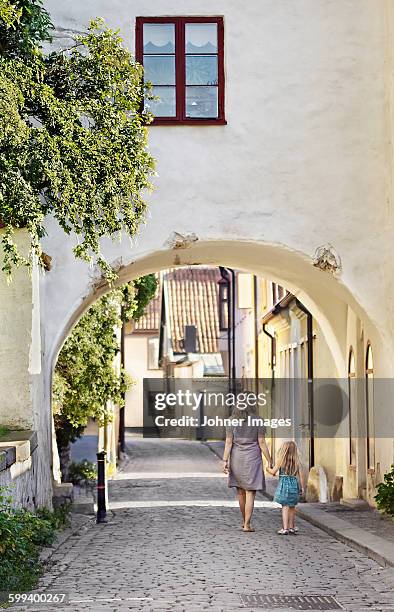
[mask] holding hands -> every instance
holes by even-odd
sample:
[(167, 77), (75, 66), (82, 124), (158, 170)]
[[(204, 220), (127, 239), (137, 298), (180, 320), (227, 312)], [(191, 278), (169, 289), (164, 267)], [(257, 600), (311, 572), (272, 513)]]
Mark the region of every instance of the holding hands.
[(270, 460), (266, 468), (266, 472), (273, 476), (275, 476), (277, 471), (278, 471), (276, 465), (275, 467), (272, 460)]

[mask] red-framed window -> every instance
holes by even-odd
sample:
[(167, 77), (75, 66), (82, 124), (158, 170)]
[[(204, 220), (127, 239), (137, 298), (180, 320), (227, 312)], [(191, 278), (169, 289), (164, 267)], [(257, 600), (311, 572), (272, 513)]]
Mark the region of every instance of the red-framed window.
[(225, 124), (224, 99), (225, 94), (224, 79), (224, 33), (222, 17), (136, 17), (136, 58), (144, 67), (144, 82), (151, 82), (153, 86), (153, 95), (158, 96), (158, 100), (147, 100), (145, 104), (155, 117), (153, 124)]

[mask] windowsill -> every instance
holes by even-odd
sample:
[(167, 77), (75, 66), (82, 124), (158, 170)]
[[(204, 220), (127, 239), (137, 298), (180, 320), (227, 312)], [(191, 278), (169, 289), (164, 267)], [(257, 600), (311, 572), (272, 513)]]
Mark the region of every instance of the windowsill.
[(227, 125), (227, 121), (223, 118), (224, 119), (187, 119), (183, 120), (171, 119), (157, 119), (148, 125), (148, 127), (155, 126), (163, 126), (167, 125), (172, 126), (190, 126), (188, 125), (197, 126), (220, 126)]

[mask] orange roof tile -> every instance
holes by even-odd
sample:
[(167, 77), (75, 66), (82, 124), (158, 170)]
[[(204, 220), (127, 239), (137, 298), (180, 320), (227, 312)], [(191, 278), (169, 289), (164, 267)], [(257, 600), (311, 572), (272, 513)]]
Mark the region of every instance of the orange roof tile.
[(173, 352), (184, 352), (182, 344), (186, 325), (195, 325), (197, 330), (197, 352), (202, 353), (218, 353), (219, 323), (219, 306), (218, 302), (219, 296), (218, 282), (221, 277), (219, 269), (196, 266), (188, 268), (171, 269), (162, 273), (163, 282), (166, 289), (168, 310), (167, 315), (167, 321), (169, 328), (169, 335), (172, 341)]

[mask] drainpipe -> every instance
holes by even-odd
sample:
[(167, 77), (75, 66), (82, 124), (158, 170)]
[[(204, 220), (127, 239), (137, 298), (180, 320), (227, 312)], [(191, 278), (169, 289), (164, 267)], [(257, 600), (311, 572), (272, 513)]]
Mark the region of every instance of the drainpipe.
[(313, 381), (313, 317), (309, 310), (296, 298), (296, 306), (307, 315), (307, 334), (308, 348), (307, 363), (308, 385), (308, 402), (309, 412), (310, 434), (310, 454), (309, 458), (310, 468), (314, 466), (315, 462), (314, 415), (314, 404)]
[(232, 378), (234, 382), (236, 378), (236, 372), (235, 349), (235, 273), (233, 269), (227, 268), (231, 275), (231, 290), (232, 288), (231, 307), (232, 313), (231, 320), (232, 342)]
[(259, 376), (259, 348), (258, 337), (259, 333), (258, 326), (258, 314), (257, 301), (258, 297), (257, 284), (257, 277), (255, 276), (253, 277), (254, 285), (253, 283), (254, 293), (254, 333), (255, 337), (254, 338), (255, 342), (254, 343), (255, 367), (256, 391), (257, 389), (257, 383)]
[(267, 331), (266, 327), (266, 323), (264, 323), (262, 327), (263, 332), (270, 338), (271, 344), (271, 370), (272, 380), (274, 380), (275, 376), (276, 354), (276, 344), (274, 335), (273, 335)]
[[(265, 334), (270, 338), (271, 346), (271, 408), (271, 417), (272, 415), (273, 408), (276, 404), (275, 389), (275, 376), (276, 354), (276, 341), (275, 336), (268, 332), (266, 328), (266, 323), (263, 323), (262, 329)], [(275, 436), (271, 434), (271, 447), (270, 449), (271, 457), (274, 457), (275, 453)], [(272, 465), (269, 467), (273, 467)]]
[(231, 366), (232, 360), (231, 355), (232, 351), (230, 327), (231, 323), (231, 314), (230, 291), (230, 281), (228, 272), (226, 268), (220, 266), (219, 268), (222, 279), (226, 282), (227, 290), (227, 340), (228, 362), (228, 368), (229, 390), (231, 387)]
[[(125, 452), (125, 405), (119, 409), (119, 430), (118, 453), (118, 459), (120, 456), (120, 452)], [(125, 328), (123, 306), (122, 308), (121, 317), (122, 323), (121, 330), (120, 349), (120, 353), (121, 369), (124, 370), (125, 368)], [(125, 403), (125, 392), (123, 395), (123, 400)]]

